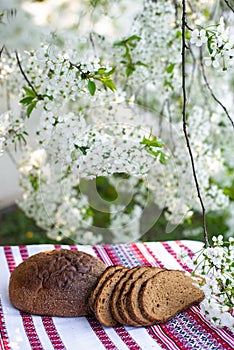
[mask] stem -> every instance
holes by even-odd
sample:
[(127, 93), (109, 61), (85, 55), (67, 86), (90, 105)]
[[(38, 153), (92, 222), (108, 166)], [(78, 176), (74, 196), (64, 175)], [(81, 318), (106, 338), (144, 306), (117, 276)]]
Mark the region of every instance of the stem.
[(24, 71), (19, 58), (18, 53), (16, 50), (15, 53), (17, 61), (20, 71), (24, 78), (27, 83), (30, 87), (37, 97), (39, 99), (41, 99), (41, 97), (37, 92), (32, 84), (28, 78), (25, 72), (26, 71)]
[(194, 79), (194, 75), (196, 67), (196, 59), (193, 52), (191, 48), (191, 45), (189, 45), (189, 49), (191, 54), (193, 63), (192, 67), (191, 78), (190, 83), (188, 89), (188, 93), (189, 95), (193, 84)]
[(0, 50), (0, 59), (1, 57), (5, 47), (5, 45), (3, 45)]
[(224, 1), (229, 8), (230, 8), (233, 13), (234, 11), (234, 9), (230, 4), (228, 0), (224, 0)]
[(200, 63), (202, 71), (202, 75), (205, 83), (213, 99), (221, 106), (230, 122), (231, 122), (233, 128), (234, 130), (234, 123), (227, 109), (222, 103), (216, 96), (213, 91), (207, 79), (206, 73), (205, 72), (205, 68), (203, 62), (202, 48), (201, 50), (200, 48)]
[(206, 225), (206, 212), (203, 201), (201, 195), (198, 181), (196, 173), (195, 165), (193, 155), (187, 130), (186, 107), (187, 103), (186, 86), (186, 75), (185, 70), (186, 64), (185, 60), (186, 42), (185, 36), (186, 20), (186, 0), (182, 0), (182, 53), (181, 51), (182, 59), (182, 87), (183, 107), (182, 111), (183, 121), (183, 130), (190, 158), (192, 167), (192, 171), (194, 180), (196, 187), (197, 193), (200, 203), (202, 209), (203, 223), (203, 231), (205, 246), (208, 247), (209, 245), (207, 230)]

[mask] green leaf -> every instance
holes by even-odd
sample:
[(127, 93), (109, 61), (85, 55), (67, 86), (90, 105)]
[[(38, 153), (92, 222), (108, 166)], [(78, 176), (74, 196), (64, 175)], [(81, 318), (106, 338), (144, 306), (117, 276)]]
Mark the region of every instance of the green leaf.
[(88, 83), (88, 89), (91, 95), (93, 96), (95, 93), (96, 89), (96, 85), (93, 81), (89, 80)]
[(106, 69), (104, 68), (99, 68), (97, 72), (97, 74), (104, 74), (106, 71)]
[(102, 79), (102, 83), (105, 84), (103, 85), (113, 91), (117, 90), (116, 89), (116, 88), (112, 80), (110, 79)]
[(148, 67), (147, 64), (144, 63), (140, 61), (139, 61), (135, 63), (135, 65), (144, 66), (144, 67)]
[(30, 117), (31, 114), (34, 108), (35, 108), (38, 101), (33, 101), (32, 103), (28, 105), (26, 112), (27, 117)]
[(104, 74), (107, 76), (109, 76), (113, 74), (116, 70), (116, 66), (114, 67), (109, 71)]
[(168, 66), (167, 66), (165, 70), (166, 70), (166, 72), (170, 74), (170, 72), (171, 74), (173, 70), (175, 66), (175, 65), (176, 64), (172, 63)]
[(126, 68), (126, 76), (128, 77), (132, 74), (135, 69), (134, 65), (128, 65)]
[(139, 143), (142, 144), (153, 147), (157, 147), (162, 148), (164, 145), (165, 144), (157, 140), (156, 136), (155, 135), (152, 139), (148, 139), (145, 137), (142, 139), (144, 140)]
[(31, 103), (34, 98), (35, 97), (28, 96), (24, 98), (19, 101), (22, 105), (23, 104), (27, 105)]
[(212, 38), (210, 36), (207, 41), (207, 47), (210, 54), (212, 54), (213, 50), (211, 46), (212, 42)]
[(130, 42), (136, 40), (136, 41), (140, 41), (141, 39), (141, 37), (136, 35), (133, 35), (129, 37), (124, 41)]
[(141, 39), (142, 38), (136, 35), (133, 35), (121, 41), (118, 41), (114, 43), (114, 46), (125, 46), (129, 44), (133, 44), (130, 42), (135, 41), (140, 41)]
[(23, 86), (23, 88), (27, 96), (34, 97), (36, 97), (36, 94), (35, 93), (32, 89), (25, 86)]

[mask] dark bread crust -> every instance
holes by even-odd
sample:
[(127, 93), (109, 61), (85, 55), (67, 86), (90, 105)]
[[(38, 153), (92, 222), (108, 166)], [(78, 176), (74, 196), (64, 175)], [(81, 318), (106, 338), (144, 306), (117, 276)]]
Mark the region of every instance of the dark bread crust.
[(105, 271), (101, 275), (95, 288), (91, 293), (89, 299), (89, 307), (92, 313), (94, 310), (96, 299), (99, 293), (99, 292), (108, 278), (112, 276), (115, 272), (116, 271), (124, 267), (122, 266), (114, 265), (116, 266), (108, 266)]
[[(135, 271), (139, 271), (140, 268), (141, 270), (141, 266), (136, 266), (138, 267), (132, 268), (123, 275), (119, 282), (115, 287), (110, 299), (110, 306), (113, 317), (118, 323), (125, 324), (125, 319), (123, 315), (122, 311), (120, 307), (120, 304), (123, 293), (123, 289), (125, 285), (126, 282), (130, 280)], [(134, 326), (138, 326), (138, 324), (132, 320), (131, 321), (131, 325)]]
[(142, 314), (153, 324), (166, 322), (172, 318), (177, 314), (185, 310), (191, 306), (199, 303), (203, 300), (205, 296), (203, 291), (194, 285), (195, 281), (186, 275), (184, 271), (174, 270), (164, 270), (147, 280), (142, 286), (139, 293), (139, 304)]
[(110, 299), (111, 301), (111, 296), (114, 290), (115, 286), (119, 283), (120, 279), (124, 276), (127, 271), (129, 271), (129, 268), (123, 267), (121, 267), (123, 268), (116, 271), (115, 271), (113, 275), (111, 275), (103, 285), (99, 292), (95, 302), (94, 308), (94, 312), (96, 317), (102, 325), (111, 327), (115, 326), (119, 325), (118, 324), (117, 320), (114, 319), (111, 308)]
[(39, 253), (32, 256), (27, 259), (15, 268), (10, 277), (9, 290), (9, 295), (11, 303), (17, 308), (22, 311), (33, 314), (55, 316), (81, 316), (89, 314), (88, 301), (89, 295), (97, 283), (99, 276), (106, 270), (106, 265), (92, 255), (83, 252), (64, 249), (58, 249)]
[(142, 266), (137, 270), (136, 270), (124, 284), (121, 291), (119, 298), (118, 307), (119, 314), (121, 315), (123, 320), (122, 322), (124, 325), (135, 326), (141, 326), (138, 319), (136, 319), (133, 315), (128, 312), (128, 306), (129, 302), (128, 297), (127, 297), (131, 289), (134, 284), (146, 271), (150, 271), (153, 267), (146, 266)]
[(147, 326), (153, 323), (148, 319), (142, 312), (141, 308), (139, 304), (139, 293), (142, 287), (146, 281), (162, 271), (164, 271), (165, 270), (160, 268), (154, 267), (150, 267), (150, 268), (143, 272), (137, 279), (138, 280), (133, 281), (126, 296), (126, 300), (125, 302), (127, 309), (128, 313), (132, 319), (133, 319), (137, 322), (142, 326)]

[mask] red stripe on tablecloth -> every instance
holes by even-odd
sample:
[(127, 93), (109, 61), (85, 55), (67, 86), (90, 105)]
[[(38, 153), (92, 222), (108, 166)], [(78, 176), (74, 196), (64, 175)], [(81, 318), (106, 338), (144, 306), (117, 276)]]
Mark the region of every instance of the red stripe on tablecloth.
[(5, 322), (4, 315), (2, 308), (1, 298), (0, 300), (0, 333), (0, 341), (1, 349), (10, 350), (10, 347), (8, 335)]
[(111, 246), (107, 245), (99, 246), (93, 247), (94, 250), (98, 257), (98, 258), (102, 259), (102, 256), (103, 258), (105, 253), (106, 257), (105, 260), (107, 260), (107, 256), (110, 259), (112, 264), (115, 265), (123, 265), (122, 261), (119, 260), (121, 259), (116, 258), (115, 252), (111, 250)]
[[(41, 318), (46, 332), (55, 350), (62, 350), (66, 349), (66, 348), (61, 339), (54, 324), (52, 317), (46, 316), (42, 316)], [(26, 246), (19, 246), (20, 253), (23, 260), (26, 260), (29, 256), (28, 251)]]
[(7, 348), (4, 348), (4, 345), (1, 337), (1, 333), (0, 336), (0, 348), (1, 350), (5, 350)]
[[(228, 337), (228, 336), (225, 331), (217, 329), (218, 328), (213, 327), (209, 321), (199, 313), (201, 312), (197, 306), (195, 313), (194, 308), (189, 309), (198, 323), (203, 326), (209, 334), (213, 334), (212, 335), (224, 348), (225, 349), (234, 349), (231, 347), (229, 348), (229, 343), (233, 344), (233, 342), (230, 338), (230, 340), (223, 339)], [(168, 243), (163, 243), (163, 245), (168, 252), (172, 255), (175, 260), (179, 263), (181, 267), (185, 268), (187, 271), (191, 271), (187, 264), (181, 262), (181, 260), (177, 258), (177, 254)], [(182, 248), (186, 249), (191, 257), (195, 253), (188, 247), (181, 242), (180, 241), (176, 241), (177, 244)]]
[(136, 243), (134, 243), (130, 245), (133, 252), (136, 257), (140, 263), (144, 266), (151, 266), (151, 265), (147, 260), (143, 254), (138, 247)]
[[(110, 350), (117, 349), (115, 345), (109, 337), (103, 328), (100, 324), (95, 317), (87, 316), (86, 317), (86, 318), (97, 337), (99, 339), (106, 349)], [(70, 245), (70, 249), (73, 250), (77, 251), (79, 249), (75, 246), (73, 245)]]
[[(27, 336), (32, 349), (39, 350), (43, 350), (43, 348), (35, 328), (33, 321), (32, 316), (24, 313), (20, 311), (20, 313), (24, 327)], [(8, 265), (9, 271), (11, 272), (13, 271), (15, 267), (15, 263), (11, 247), (9, 246), (5, 246), (4, 249), (5, 254)]]
[(102, 260), (105, 264), (109, 266), (114, 265), (114, 264), (108, 254), (106, 254), (105, 250), (101, 248), (99, 247), (101, 246), (94, 246), (92, 247), (97, 257)]
[(164, 242), (162, 242), (162, 244), (166, 251), (176, 260), (185, 271), (192, 272), (192, 269), (186, 264), (181, 261), (177, 256), (177, 254), (168, 243)]
[(157, 257), (147, 245), (143, 243), (136, 243), (137, 244), (133, 244), (134, 248), (135, 251), (135, 247), (138, 252), (139, 257), (141, 260), (141, 261), (145, 263), (146, 262), (149, 264), (147, 265), (152, 265), (146, 258), (140, 248), (142, 244), (144, 247), (150, 254), (154, 259), (155, 261), (155, 266), (162, 268), (164, 268), (165, 267), (163, 263)]
[[(126, 330), (123, 326), (119, 326), (113, 328), (118, 335), (129, 349), (140, 350), (142, 350), (141, 349), (137, 343), (132, 337)], [(112, 248), (109, 246), (97, 246), (93, 248), (98, 258), (102, 259), (103, 254), (100, 253), (101, 250), (103, 253), (106, 252), (106, 255), (110, 257), (112, 261), (112, 263), (118, 265), (118, 264), (122, 265), (121, 261), (120, 260), (114, 253), (110, 248)]]

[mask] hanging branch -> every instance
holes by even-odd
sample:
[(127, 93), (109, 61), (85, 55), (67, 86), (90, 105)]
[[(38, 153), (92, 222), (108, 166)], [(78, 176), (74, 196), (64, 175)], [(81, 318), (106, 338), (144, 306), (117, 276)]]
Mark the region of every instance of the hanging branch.
[(205, 68), (203, 62), (202, 48), (201, 50), (200, 48), (200, 62), (202, 73), (203, 78), (206, 85), (213, 99), (221, 106), (230, 122), (231, 122), (233, 128), (234, 130), (234, 123), (227, 109), (222, 103), (216, 96), (213, 91), (207, 79), (206, 73), (205, 72)]
[(166, 105), (167, 101), (167, 100), (166, 98), (163, 102), (159, 115), (159, 137), (163, 136), (162, 135), (162, 127), (163, 119), (164, 109)]
[(3, 45), (0, 50), (0, 59), (1, 57), (5, 47), (5, 45)]
[(234, 9), (230, 4), (228, 0), (224, 0), (224, 1), (229, 8), (229, 10), (230, 8), (233, 13), (234, 11)]
[(28, 78), (21, 64), (18, 53), (16, 50), (15, 52), (17, 63), (19, 67), (20, 71), (23, 76), (25, 80), (32, 90), (37, 98), (38, 98), (40, 101), (41, 97), (37, 92), (32, 84)]
[(170, 128), (169, 130), (170, 138), (172, 145), (172, 152), (174, 153), (176, 145), (175, 144), (173, 136), (172, 123), (172, 116), (170, 107), (170, 103), (169, 99), (166, 99), (167, 113), (168, 111), (169, 121)]
[(191, 45), (189, 45), (189, 49), (191, 54), (193, 63), (192, 65), (192, 69), (190, 83), (188, 89), (188, 93), (189, 95), (193, 84), (194, 79), (194, 75), (196, 67), (196, 59), (194, 54), (191, 48)]
[(203, 222), (203, 230), (205, 246), (208, 247), (209, 245), (207, 230), (206, 225), (206, 212), (202, 198), (196, 173), (195, 164), (192, 151), (188, 134), (187, 130), (186, 107), (187, 102), (186, 87), (186, 75), (185, 70), (186, 64), (185, 60), (186, 44), (185, 34), (186, 22), (186, 0), (182, 0), (182, 53), (181, 51), (182, 59), (182, 87), (183, 107), (182, 111), (183, 121), (183, 129), (190, 158), (191, 162), (193, 175), (196, 187), (198, 198), (199, 198), (202, 210)]

